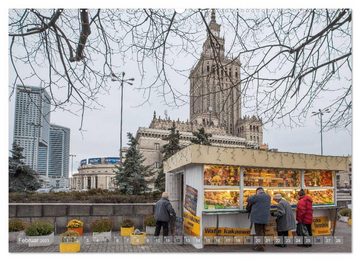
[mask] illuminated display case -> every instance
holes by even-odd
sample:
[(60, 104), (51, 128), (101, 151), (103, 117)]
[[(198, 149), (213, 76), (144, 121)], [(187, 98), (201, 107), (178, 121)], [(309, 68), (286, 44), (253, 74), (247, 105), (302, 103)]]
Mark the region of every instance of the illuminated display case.
[(240, 169), (241, 168), (232, 166), (212, 165), (205, 165), (204, 168), (204, 185), (209, 186), (239, 186), (240, 184)]
[(273, 169), (251, 168), (244, 168), (244, 186), (247, 187), (261, 186), (264, 187), (300, 187), (301, 179), (300, 180), (301, 174), (300, 170), (277, 169)]
[(239, 189), (227, 190), (223, 190), (221, 189), (217, 190), (213, 190), (207, 189), (204, 193), (205, 202), (204, 203), (204, 209), (206, 210), (223, 209), (239, 209), (240, 207), (239, 201), (240, 191)]
[(277, 203), (273, 200), (273, 196), (279, 192), (291, 205), (297, 205), (297, 193), (301, 188), (301, 170), (281, 169), (255, 168), (244, 168), (243, 170), (244, 188), (243, 192), (242, 205), (245, 210), (247, 203), (248, 197), (255, 194), (256, 188), (260, 186), (264, 188), (266, 193), (268, 193), (271, 197), (271, 204), (276, 205)]
[(308, 170), (304, 172), (304, 187), (307, 194), (311, 197), (313, 201), (313, 205), (317, 206), (326, 205), (335, 205), (334, 181), (334, 172), (330, 171), (318, 170)]
[[(310, 197), (312, 197), (314, 206), (324, 206), (335, 205), (334, 178), (334, 172), (318, 170), (310, 171), (306, 171), (286, 169), (252, 168), (243, 167), (241, 176), (240, 167), (234, 166), (210, 165), (204, 165), (204, 208), (206, 211), (215, 210), (227, 210), (232, 209), (234, 210), (245, 209), (247, 200), (249, 196), (254, 195), (257, 187), (262, 186), (271, 197), (278, 193), (293, 206), (296, 206), (298, 199), (298, 192), (302, 187)], [(271, 205), (277, 204), (272, 198)]]
[[(273, 200), (273, 196), (278, 193), (280, 193), (284, 199), (290, 203), (292, 205), (296, 205), (297, 203), (297, 194), (300, 189), (284, 188), (280, 189), (274, 188), (276, 189), (266, 189), (265, 187), (265, 192), (269, 194), (271, 197), (271, 203), (272, 205), (276, 205), (277, 203)], [(243, 195), (243, 208), (245, 208), (247, 203), (246, 203), (249, 196), (255, 195), (256, 188), (246, 189), (245, 187)]]
[(309, 171), (305, 171), (304, 174), (304, 183), (305, 187), (333, 187), (333, 175), (331, 171), (313, 170)]
[(205, 165), (204, 168), (204, 210), (219, 210), (240, 209), (240, 167), (235, 166), (213, 165)]
[(313, 205), (333, 205), (335, 204), (334, 195), (334, 189), (307, 189), (307, 194), (311, 197), (313, 201)]

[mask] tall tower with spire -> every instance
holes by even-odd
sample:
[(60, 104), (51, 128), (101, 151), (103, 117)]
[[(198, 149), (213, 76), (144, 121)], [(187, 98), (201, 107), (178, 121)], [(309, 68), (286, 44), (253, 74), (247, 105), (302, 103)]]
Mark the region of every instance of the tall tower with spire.
[(207, 37), (203, 44), (202, 53), (199, 60), (192, 70), (189, 77), (190, 81), (190, 122), (206, 125), (212, 125), (225, 128), (228, 134), (237, 135), (236, 129), (237, 124), (241, 117), (240, 79), (240, 62), (239, 58), (234, 58), (226, 57), (224, 46), (225, 42), (224, 37), (220, 37), (220, 24), (217, 23), (215, 10), (212, 8), (210, 22), (206, 25)]

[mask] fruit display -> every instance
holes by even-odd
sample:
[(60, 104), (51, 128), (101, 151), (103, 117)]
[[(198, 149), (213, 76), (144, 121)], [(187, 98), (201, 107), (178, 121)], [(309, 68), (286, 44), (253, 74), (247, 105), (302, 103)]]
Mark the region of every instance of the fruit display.
[(278, 193), (281, 194), (284, 199), (292, 205), (296, 205), (298, 200), (297, 198), (298, 196), (298, 190), (292, 189), (283, 190), (275, 189), (269, 189), (265, 191), (271, 196), (272, 199), (271, 202), (272, 205), (276, 205), (278, 203), (273, 200), (273, 196)]
[(245, 210), (247, 203), (247, 199), (251, 196), (256, 194), (256, 190), (254, 189), (245, 189), (243, 193), (243, 207)]
[(334, 190), (332, 189), (323, 189), (319, 190), (307, 190), (306, 193), (311, 197), (313, 201), (313, 205), (323, 205), (321, 204), (333, 205), (334, 203)]
[[(331, 205), (335, 204), (334, 189), (328, 187), (333, 187), (333, 172), (322, 170), (308, 170), (304, 172), (303, 184), (301, 171), (297, 170), (285, 169), (255, 168), (250, 168), (246, 167), (242, 169), (244, 188), (240, 186), (240, 167), (219, 165), (204, 165), (204, 185), (213, 187), (206, 187), (204, 194), (204, 210), (237, 209), (241, 207), (246, 208), (247, 200), (250, 196), (255, 195), (256, 187), (264, 187), (265, 192), (271, 196), (271, 205), (278, 204), (273, 199), (275, 194), (280, 193), (285, 200), (289, 202), (292, 206), (296, 206), (298, 199), (298, 191), (303, 187), (308, 195), (313, 198), (313, 206), (326, 205)], [(240, 201), (240, 190), (243, 195), (242, 203)], [(233, 186), (227, 188), (222, 186)]]
[(213, 209), (235, 209), (240, 208), (239, 201), (239, 190), (222, 190), (214, 191), (216, 190), (206, 191), (205, 189), (204, 196), (205, 200), (204, 205), (204, 209), (210, 210)]
[(217, 186), (239, 186), (240, 184), (240, 169), (241, 168), (232, 166), (212, 165), (205, 165), (204, 168), (204, 185)]
[[(292, 205), (296, 205), (297, 203), (297, 196), (298, 190), (296, 189), (265, 189), (265, 192), (269, 194), (271, 197), (271, 205), (275, 205), (278, 203), (273, 200), (273, 196), (278, 193), (280, 193), (284, 199), (290, 203)], [(255, 195), (256, 190), (254, 189), (245, 189), (243, 195), (243, 208), (247, 207), (246, 206), (248, 197)]]
[(307, 187), (332, 187), (333, 185), (333, 175), (331, 171), (316, 170), (312, 170), (310, 171), (305, 171), (304, 176), (304, 180), (306, 188)]
[(253, 186), (274, 187), (300, 187), (300, 171), (295, 170), (279, 169), (273, 169), (251, 168), (244, 168), (244, 186), (250, 186), (255, 187)]

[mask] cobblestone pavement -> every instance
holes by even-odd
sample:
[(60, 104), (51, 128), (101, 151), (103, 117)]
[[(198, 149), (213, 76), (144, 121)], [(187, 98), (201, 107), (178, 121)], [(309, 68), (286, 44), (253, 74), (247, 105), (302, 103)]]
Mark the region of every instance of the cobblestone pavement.
[[(133, 246), (129, 244), (123, 244), (112, 242), (107, 243), (89, 243), (81, 245), (81, 252), (95, 252), (99, 253), (103, 252), (108, 253), (132, 253), (130, 252), (139, 253), (188, 253), (211, 252), (253, 252), (250, 245), (208, 245), (201, 249), (195, 249), (192, 245), (164, 244), (158, 244), (138, 246)], [(285, 252), (351, 252), (351, 228), (347, 224), (338, 222), (335, 236), (343, 237), (343, 244), (334, 245), (332, 244), (313, 245), (312, 247), (308, 248), (299, 247), (295, 245), (291, 245), (285, 248), (280, 248), (267, 244), (265, 252), (274, 252), (278, 253)], [(16, 243), (9, 243), (9, 252), (13, 253), (42, 252), (59, 252), (59, 245), (55, 244), (45, 247), (34, 247), (30, 248), (25, 245), (21, 245)]]

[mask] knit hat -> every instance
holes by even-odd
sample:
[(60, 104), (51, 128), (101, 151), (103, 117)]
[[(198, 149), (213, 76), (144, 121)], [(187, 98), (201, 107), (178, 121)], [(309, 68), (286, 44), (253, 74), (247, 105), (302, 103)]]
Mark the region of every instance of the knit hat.
[(298, 193), (299, 196), (304, 196), (305, 194), (305, 192), (302, 188)]
[(258, 187), (256, 190), (256, 192), (259, 190), (264, 190), (263, 187)]
[(280, 193), (276, 193), (278, 194), (275, 194), (273, 198), (274, 200), (278, 200), (282, 199), (282, 195)]

